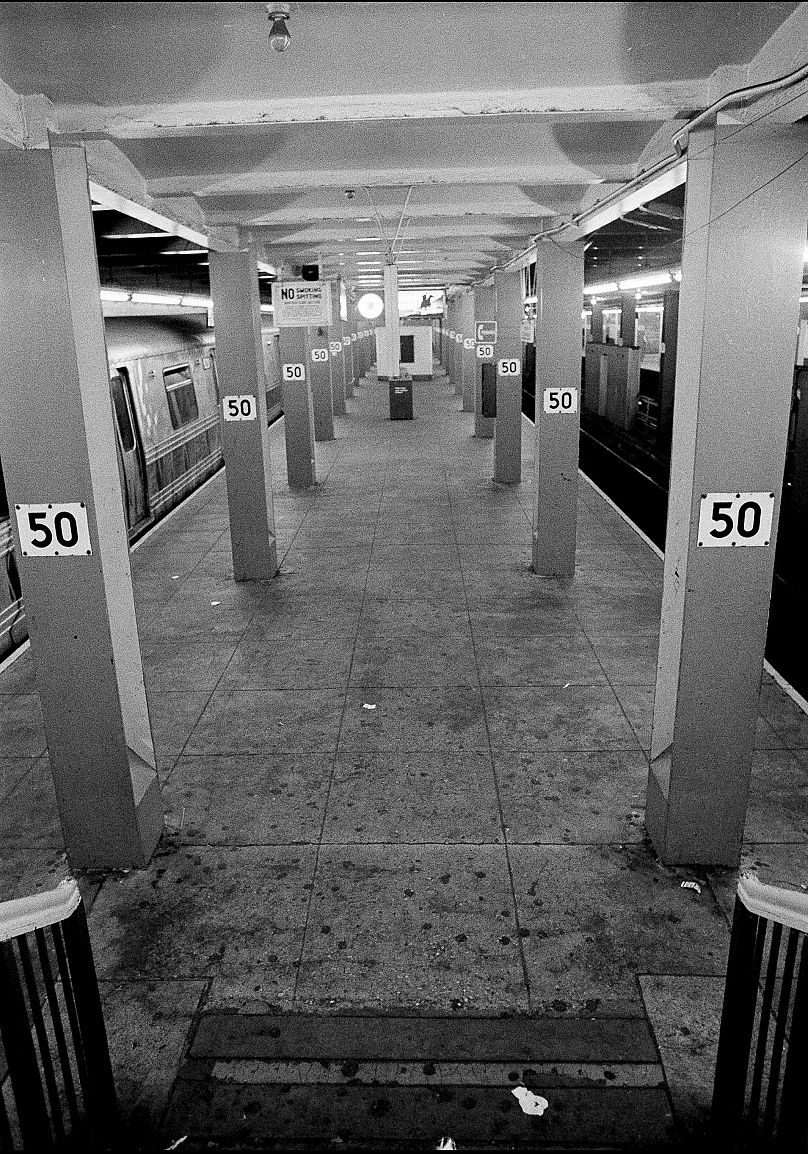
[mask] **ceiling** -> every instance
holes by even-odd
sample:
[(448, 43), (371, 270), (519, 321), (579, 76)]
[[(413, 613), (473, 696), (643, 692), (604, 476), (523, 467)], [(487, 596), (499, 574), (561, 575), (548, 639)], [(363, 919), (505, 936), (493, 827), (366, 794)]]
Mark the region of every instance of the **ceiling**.
[[(270, 48), (264, 3), (5, 4), (0, 8), (0, 78), (23, 102), (30, 118), (37, 109), (52, 133), (85, 143), (93, 178), (212, 236), (254, 240), (277, 268), (319, 260), (327, 274), (372, 284), (391, 249), (395, 252), (403, 286), (470, 284), (528, 245), (531, 237), (635, 174), (668, 147), (673, 130), (723, 92), (757, 78), (755, 68), (771, 68), (772, 45), (789, 42), (789, 23), (801, 6), (789, 3), (510, 3), (291, 3), (291, 45), (282, 55)], [(681, 190), (673, 190), (662, 214), (638, 212), (607, 227), (586, 252), (589, 267), (675, 265), (681, 229)], [(143, 267), (144, 244), (104, 239), (98, 255)], [(178, 270), (181, 257), (152, 245), (149, 254)], [(199, 256), (184, 271), (199, 279)]]

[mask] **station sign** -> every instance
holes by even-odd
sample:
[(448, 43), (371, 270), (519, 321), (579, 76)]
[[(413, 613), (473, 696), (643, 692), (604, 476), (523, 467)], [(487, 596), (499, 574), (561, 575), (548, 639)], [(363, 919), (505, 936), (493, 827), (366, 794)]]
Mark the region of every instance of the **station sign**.
[(331, 321), (331, 295), (328, 282), (293, 282), (279, 282), (273, 294), (275, 309), (275, 323), (280, 327), (306, 327), (312, 325), (328, 325)]
[(520, 375), (521, 371), (521, 361), (517, 358), (499, 359), (497, 370), (497, 375), (501, 377), (514, 377)]
[(476, 344), (476, 353), (477, 359), (484, 360), (493, 360), (495, 351), (495, 345), (488, 343)]
[(314, 363), (326, 363), (329, 359), (329, 350), (324, 347), (320, 347), (311, 349), (311, 358)]
[(775, 494), (763, 492), (718, 492), (701, 495), (697, 543), (699, 547), (761, 547), (770, 546)]
[(86, 507), (84, 502), (53, 502), (33, 504), (15, 504), (15, 511), (22, 555), (29, 557), (87, 556), (92, 554)]
[(251, 421), (257, 419), (257, 408), (255, 395), (229, 395), (222, 398), (223, 417), (226, 422), (239, 421)]
[(282, 367), (282, 380), (287, 381), (302, 381), (306, 379), (306, 373), (305, 364), (299, 363), (284, 363)]
[(550, 388), (543, 390), (543, 411), (548, 414), (559, 413), (574, 413), (578, 411), (578, 389), (570, 387), (556, 388)]
[(475, 323), (475, 330), (476, 342), (479, 344), (496, 343), (497, 339), (497, 321), (491, 321), (489, 322), (479, 321)]

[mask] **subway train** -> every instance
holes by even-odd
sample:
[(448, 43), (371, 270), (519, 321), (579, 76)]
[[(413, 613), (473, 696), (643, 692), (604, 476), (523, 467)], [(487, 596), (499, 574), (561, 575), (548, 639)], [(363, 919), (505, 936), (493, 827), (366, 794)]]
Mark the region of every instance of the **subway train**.
[[(584, 311), (582, 333), (580, 469), (662, 550), (665, 545), (671, 448), (671, 422), (662, 416), (661, 391), (665, 352), (661, 340), (663, 304), (661, 300), (646, 300), (638, 307), (635, 345), (624, 350), (617, 345), (619, 309), (610, 309), (604, 324), (604, 343), (591, 343), (587, 315)], [(792, 397), (766, 651), (767, 658), (780, 675), (803, 697), (808, 698), (808, 580), (802, 551), (808, 525), (808, 320), (803, 314), (797, 335)], [(532, 345), (524, 345), (523, 411), (532, 421), (535, 411), (535, 357)], [(652, 339), (647, 342), (646, 322), (654, 310)], [(604, 386), (603, 357), (608, 359)]]
[[(198, 317), (108, 317), (105, 321), (111, 395), (121, 487), (130, 540), (134, 541), (223, 465), (218, 415), (219, 393), (216, 373), (214, 331)], [(0, 661), (27, 637), (19, 576), (15, 558), (8, 504), (0, 460), (0, 558), (6, 578), (0, 589)], [(282, 401), (278, 330), (264, 325), (262, 335), (267, 391), (267, 410), (270, 423), (282, 414)]]

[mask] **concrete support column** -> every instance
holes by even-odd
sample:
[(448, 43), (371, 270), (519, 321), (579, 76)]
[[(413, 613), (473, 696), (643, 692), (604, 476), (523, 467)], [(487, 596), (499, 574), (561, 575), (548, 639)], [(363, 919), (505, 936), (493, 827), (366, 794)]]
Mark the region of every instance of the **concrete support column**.
[(331, 357), (329, 347), (329, 326), (308, 326), (306, 333), (308, 369), (311, 377), (311, 391), (313, 403), (315, 441), (321, 442), (334, 440), (334, 408)]
[(462, 411), (473, 413), (475, 408), (476, 362), (474, 343), (474, 295), (472, 291), (466, 291), (461, 298), (461, 308), (462, 328), (464, 339), (461, 358), (462, 376)]
[(163, 829), (163, 814), (144, 685), (131, 579), (128, 538), (121, 493), (85, 155), (82, 147), (0, 151), (0, 218), (4, 222), (0, 253), (0, 387), (3, 396), (0, 449), (53, 780), (66, 847), (72, 868), (141, 868), (147, 864)]
[(660, 642), (646, 820), (655, 847), (663, 862), (738, 865), (744, 826), (757, 717), (790, 409), (794, 346), (808, 217), (808, 129), (800, 124), (716, 127), (691, 134), (689, 145), (672, 458)]
[(670, 452), (673, 422), (673, 410), (675, 386), (679, 308), (679, 293), (678, 289), (665, 291), (663, 301), (662, 334), (662, 345), (657, 437), (657, 445), (667, 456)]
[(620, 340), (623, 346), (635, 346), (635, 340), (636, 308), (637, 307), (636, 294), (632, 292), (622, 296), (620, 303), (621, 310), (620, 331)]
[(517, 484), (521, 479), (522, 381), (522, 365), (521, 320), (523, 313), (522, 273), (519, 268), (495, 271), (496, 316), (498, 329), (496, 398), (497, 414), (494, 437), (494, 481), (503, 484)]
[(357, 336), (359, 328), (359, 314), (355, 303), (349, 296), (347, 308), (348, 317), (347, 324), (347, 347), (349, 355), (349, 365), (352, 391), (359, 387), (360, 371), (360, 361)]
[(384, 313), (387, 345), (388, 349), (388, 365), (390, 378), (398, 378), (400, 374), (400, 329), (398, 305), (398, 274), (397, 267), (393, 264), (387, 264), (384, 270), (384, 295), (385, 309)]
[(591, 339), (593, 343), (602, 343), (604, 338), (603, 335), (603, 311), (604, 305), (602, 301), (591, 301), (592, 314), (591, 319)]
[[(475, 417), (474, 436), (486, 439), (492, 438), (494, 434), (495, 418), (483, 414), (483, 387), (485, 382), (488, 397), (491, 386), (490, 381), (496, 382), (496, 346), (493, 355), (482, 360), (478, 357), (475, 343), (475, 405), (474, 409)], [(493, 284), (487, 285), (476, 285), (474, 291), (474, 317), (475, 327), (479, 322), (492, 323), (495, 319), (494, 296)]]
[(455, 395), (462, 396), (462, 368), (460, 351), (462, 347), (458, 345), (457, 339), (462, 327), (461, 322), (458, 297), (453, 297), (450, 302), (451, 314), (450, 332), (454, 334), (451, 338), (448, 373)]
[(340, 281), (331, 282), (331, 322), (328, 331), (334, 415), (345, 415), (346, 409), (346, 382), (344, 369), (342, 321), (340, 315)]
[(220, 423), (222, 446), (225, 465), (234, 577), (236, 581), (270, 579), (277, 573), (277, 561), (269, 435), (267, 424), (266, 385), (262, 346), (260, 302), (255, 249), (250, 248), (236, 252), (210, 252), (210, 278), (216, 341), (216, 363), (221, 396)]
[(580, 317), (584, 278), (584, 247), (581, 243), (558, 245), (544, 242), (536, 247), (536, 279), (537, 311), (535, 327), (536, 362), (535, 379), (535, 417), (532, 567), (538, 575), (571, 578), (575, 576), (580, 416), (581, 341)]
[(290, 327), (280, 329), (280, 352), (288, 483), (291, 488), (306, 488), (316, 483), (316, 473), (314, 439), (314, 417), (310, 378), (310, 359), (306, 327)]

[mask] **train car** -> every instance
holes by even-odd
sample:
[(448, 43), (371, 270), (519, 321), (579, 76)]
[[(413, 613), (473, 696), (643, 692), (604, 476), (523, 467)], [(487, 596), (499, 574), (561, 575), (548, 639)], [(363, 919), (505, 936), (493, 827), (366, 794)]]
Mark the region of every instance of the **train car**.
[[(109, 317), (105, 322), (111, 394), (121, 488), (130, 541), (134, 541), (223, 465), (218, 415), (219, 393), (216, 371), (214, 333), (203, 320), (192, 317)], [(0, 661), (26, 638), (27, 632), (7, 500), (0, 461), (0, 557), (6, 581), (0, 583)], [(282, 415), (278, 331), (268, 325), (262, 331), (269, 423)]]

